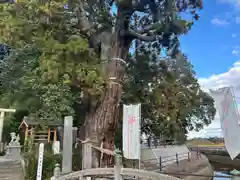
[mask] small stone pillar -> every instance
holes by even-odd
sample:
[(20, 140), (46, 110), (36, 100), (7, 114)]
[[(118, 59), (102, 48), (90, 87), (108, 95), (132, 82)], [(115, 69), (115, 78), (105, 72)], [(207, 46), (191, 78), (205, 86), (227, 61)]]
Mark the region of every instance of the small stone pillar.
[(64, 125), (63, 142), (62, 160), (62, 173), (64, 174), (71, 173), (72, 171), (72, 155), (73, 137), (73, 117), (71, 116), (65, 116), (64, 119)]
[(60, 166), (57, 162), (57, 164), (55, 164), (55, 167), (53, 173), (53, 177), (52, 175), (51, 180), (55, 180), (59, 177), (61, 172)]
[(116, 150), (115, 153), (115, 159), (114, 174), (114, 180), (123, 180), (123, 178), (121, 174), (122, 164), (122, 157), (119, 150)]
[(54, 175), (55, 177), (59, 177), (60, 175), (60, 170), (61, 172), (60, 168), (60, 164), (59, 166), (58, 162), (55, 166), (54, 171)]

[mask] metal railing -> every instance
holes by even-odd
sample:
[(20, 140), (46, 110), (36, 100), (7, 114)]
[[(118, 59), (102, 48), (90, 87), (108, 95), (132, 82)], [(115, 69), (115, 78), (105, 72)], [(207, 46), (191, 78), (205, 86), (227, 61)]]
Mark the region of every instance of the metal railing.
[(145, 166), (143, 167), (149, 170), (156, 171), (162, 171), (169, 166), (174, 165), (174, 164), (178, 166), (181, 164), (180, 161), (185, 160), (189, 161), (190, 162), (192, 158), (200, 159), (201, 157), (200, 151), (195, 154), (197, 155), (193, 157), (190, 151), (186, 153), (177, 153), (172, 155), (166, 156), (161, 156), (158, 158), (150, 159), (142, 161), (141, 162), (141, 166)]
[(188, 146), (188, 149), (192, 151), (226, 151), (226, 150), (225, 146)]

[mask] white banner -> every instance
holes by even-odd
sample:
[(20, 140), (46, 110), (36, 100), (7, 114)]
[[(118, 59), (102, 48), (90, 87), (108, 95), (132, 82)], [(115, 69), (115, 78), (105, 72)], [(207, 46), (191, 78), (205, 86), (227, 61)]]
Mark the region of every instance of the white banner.
[(226, 87), (215, 91), (211, 90), (210, 91), (211, 94), (215, 102), (216, 107), (219, 113), (221, 125), (221, 127), (224, 138), (226, 150), (227, 150), (232, 160), (233, 159), (240, 153), (240, 136), (239, 131), (240, 133), (239, 120), (239, 114), (237, 106), (232, 89), (230, 87)]
[(36, 180), (42, 180), (42, 171), (43, 161), (44, 149), (44, 145), (42, 142), (39, 146), (39, 151), (38, 162), (37, 171), (37, 175)]
[(141, 104), (136, 104), (138, 105), (123, 105), (123, 154), (125, 158), (130, 159), (140, 159), (140, 142), (141, 128), (140, 124), (141, 114)]

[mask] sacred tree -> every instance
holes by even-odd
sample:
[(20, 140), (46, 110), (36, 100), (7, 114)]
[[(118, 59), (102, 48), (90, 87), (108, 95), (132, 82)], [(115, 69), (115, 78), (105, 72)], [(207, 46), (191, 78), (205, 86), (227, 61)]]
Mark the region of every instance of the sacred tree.
[[(128, 55), (130, 46), (136, 40), (142, 43), (146, 42), (152, 50), (158, 51), (165, 46), (168, 50), (174, 48), (176, 40), (181, 34), (187, 33), (193, 23), (194, 19), (198, 19), (197, 10), (202, 8), (202, 0), (131, 0), (133, 1), (125, 0), (107, 1), (102, 0), (98, 1), (80, 1), (77, 9), (79, 13), (79, 20), (80, 30), (85, 33), (89, 40), (90, 45), (94, 48), (103, 62), (107, 61), (106, 70), (108, 78), (105, 94), (102, 98), (101, 103), (96, 107), (92, 107), (92, 111), (87, 120), (87, 137), (95, 136), (98, 143), (104, 142), (103, 148), (112, 149), (114, 148), (114, 138), (119, 117), (119, 104), (121, 97), (124, 80), (125, 68), (128, 63)], [(180, 15), (181, 12), (190, 12), (193, 18), (190, 22), (183, 20)], [(104, 18), (108, 17), (108, 22), (106, 18), (103, 24), (100, 20), (96, 22), (97, 15), (104, 11), (106, 13)], [(116, 4), (116, 16), (112, 16), (111, 13), (113, 4)], [(137, 24), (133, 24), (133, 15), (138, 16)]]
[[(31, 111), (38, 111), (37, 115), (42, 116), (54, 117), (53, 112), (58, 116), (71, 112), (77, 100), (71, 93), (73, 89), (82, 93), (88, 103), (83, 108), (82, 112), (74, 110), (79, 114), (87, 112), (85, 119), (85, 136), (93, 141), (97, 145), (110, 150), (114, 150), (114, 139), (120, 115), (120, 111), (124, 82), (126, 82), (126, 70), (129, 66), (129, 54), (130, 48), (134, 47), (133, 51), (139, 51), (140, 55), (143, 49), (149, 52), (156, 57), (160, 57), (163, 49), (167, 51), (167, 56), (174, 58), (179, 51), (179, 36), (187, 33), (198, 18), (198, 10), (202, 8), (202, 0), (101, 0), (59, 1), (37, 0), (31, 1), (23, 0), (1, 8), (1, 12), (3, 17), (0, 21), (3, 28), (3, 35), (0, 40), (7, 44), (16, 51), (3, 62), (0, 67), (5, 69), (5, 73), (1, 73), (0, 77), (4, 88), (27, 86), (26, 90), (31, 90), (28, 94), (19, 90), (20, 94), (29, 96), (35, 93), (40, 96), (34, 109), (31, 103)], [(71, 79), (69, 87), (60, 82), (66, 75)], [(104, 72), (104, 83), (98, 72), (99, 64)], [(12, 76), (12, 69), (20, 69), (19, 77)], [(87, 89), (91, 84), (91, 93), (85, 93), (83, 88)], [(196, 80), (194, 79), (192, 87), (199, 88)], [(100, 89), (101, 93), (93, 96)], [(45, 81), (46, 73), (48, 73), (48, 79)], [(9, 78), (16, 78), (11, 82)], [(51, 99), (54, 104), (50, 106)], [(188, 106), (186, 114), (190, 111)], [(199, 102), (199, 96), (195, 94)], [(197, 109), (201, 105), (193, 107)], [(171, 93), (174, 97), (176, 92)], [(186, 115), (180, 118), (185, 119)], [(92, 51), (94, 55), (89, 55)], [(96, 59), (101, 62), (96, 63)], [(164, 70), (159, 67), (159, 71)], [(152, 59), (148, 57), (143, 59)]]

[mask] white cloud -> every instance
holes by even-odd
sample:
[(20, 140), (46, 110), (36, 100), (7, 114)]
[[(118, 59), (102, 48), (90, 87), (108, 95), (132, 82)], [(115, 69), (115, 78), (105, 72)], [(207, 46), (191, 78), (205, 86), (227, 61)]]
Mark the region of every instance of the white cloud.
[(233, 47), (232, 53), (233, 55), (238, 56), (240, 53), (240, 47), (238, 46), (234, 46), (236, 47)]
[(215, 75), (213, 75), (207, 78), (201, 78), (200, 77), (199, 82), (204, 89), (204, 90), (209, 91), (206, 89), (212, 89), (210, 88), (216, 89), (214, 88), (219, 88), (227, 86), (235, 86), (239, 87), (240, 85), (240, 80), (239, 82), (240, 76), (240, 61), (238, 61), (234, 63), (232, 68), (231, 68), (226, 72), (221, 74)]
[(205, 128), (199, 131), (200, 132), (193, 131), (188, 133), (188, 139), (196, 138), (200, 137), (204, 138), (211, 137), (222, 137), (222, 134), (220, 126), (219, 116), (217, 114), (216, 117), (214, 121), (212, 121), (212, 122), (209, 126), (203, 127)]
[[(213, 75), (207, 78), (201, 78), (200, 77), (199, 82), (204, 91), (209, 92), (209, 89), (215, 89), (228, 86), (232, 86), (239, 89), (235, 91), (235, 94), (238, 99), (240, 96), (240, 90), (239, 92), (240, 86), (240, 80), (239, 82), (240, 76), (240, 60), (233, 64), (232, 68), (230, 68), (227, 72), (215, 75)], [(220, 121), (218, 113), (217, 113), (215, 118), (211, 124), (207, 127), (203, 127), (205, 128), (198, 132), (192, 131), (194, 132), (189, 132), (188, 135), (189, 138), (198, 137), (220, 136), (222, 136), (222, 134), (220, 128)], [(239, 108), (240, 110), (240, 105)]]
[(217, 18), (213, 18), (211, 22), (212, 22), (212, 24), (221, 26), (229, 24), (230, 23), (226, 20), (221, 19)]
[(238, 56), (240, 52), (240, 50), (234, 50), (233, 49), (232, 54)]

